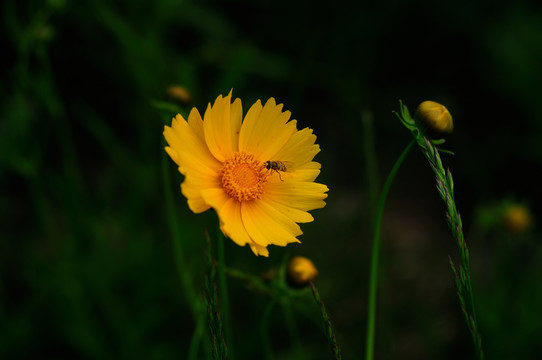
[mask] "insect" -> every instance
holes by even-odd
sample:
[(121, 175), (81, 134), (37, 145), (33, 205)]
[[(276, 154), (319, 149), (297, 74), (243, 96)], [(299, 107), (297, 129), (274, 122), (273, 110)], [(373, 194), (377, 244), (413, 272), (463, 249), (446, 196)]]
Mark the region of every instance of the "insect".
[(286, 166), (287, 162), (277, 161), (266, 161), (265, 164), (266, 169), (276, 172), (279, 176), (280, 181), (284, 181), (281, 176), (280, 172), (287, 172), (287, 168)]

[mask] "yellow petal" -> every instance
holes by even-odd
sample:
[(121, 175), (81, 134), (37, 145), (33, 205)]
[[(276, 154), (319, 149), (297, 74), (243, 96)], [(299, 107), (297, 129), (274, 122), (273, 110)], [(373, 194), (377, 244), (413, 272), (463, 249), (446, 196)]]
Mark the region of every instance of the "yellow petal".
[[(231, 129), (232, 146), (235, 151), (239, 151), (239, 141), (240, 129), (242, 125), (243, 112), (241, 100), (237, 97), (231, 106), (231, 112), (230, 116), (231, 120), (231, 124), (230, 131)], [(230, 94), (231, 96), (231, 91)]]
[(201, 195), (206, 203), (212, 207), (217, 211), (222, 208), (229, 199), (232, 199), (224, 191), (220, 186), (215, 188), (209, 188), (200, 190)]
[(312, 160), (316, 154), (320, 151), (319, 145), (315, 144), (316, 137), (313, 133), (312, 129), (305, 128), (296, 132), (290, 137), (288, 141), (278, 152), (275, 156), (279, 159), (293, 162), (292, 170), (293, 170)]
[(243, 152), (250, 152), (246, 149), (249, 147), (251, 139), (253, 136), (255, 128), (257, 122), (263, 107), (262, 106), (260, 100), (258, 100), (250, 107), (245, 117), (240, 129), (239, 146), (239, 150)]
[(243, 224), (241, 217), (241, 203), (231, 197), (218, 211), (221, 222), (221, 229), (225, 235), (241, 246), (252, 243), (252, 242)]
[(255, 200), (254, 202), (258, 207), (261, 211), (264, 214), (270, 219), (272, 219), (280, 228), (285, 230), (289, 233), (295, 237), (299, 236), (303, 234), (299, 225), (290, 218), (283, 213), (279, 211), (267, 202), (262, 200)]
[(281, 184), (275, 183), (268, 183), (266, 187), (266, 197), (283, 205), (297, 209), (307, 211), (324, 207), (326, 205), (323, 200), (328, 197), (326, 193), (329, 189), (325, 185), (311, 182), (285, 182)]
[(231, 102), (232, 92), (226, 97), (218, 96), (212, 107), (209, 105), (204, 115), (204, 135), (208, 148), (215, 158), (222, 162), (233, 157), (234, 152), (238, 151), (238, 136), (240, 129), (240, 125), (239, 116), (242, 112), (240, 100), (236, 101), (232, 106)]
[(205, 143), (204, 131), (204, 127), (203, 120), (199, 112), (196, 108), (192, 108), (188, 118), (188, 123), (194, 132), (198, 137), (201, 141), (203, 143)]
[(207, 189), (220, 188), (221, 184), (217, 175), (209, 176), (202, 175), (196, 172), (189, 172), (186, 176), (184, 181), (181, 185), (181, 193), (187, 198), (190, 209), (195, 213), (200, 213), (210, 208), (210, 204), (202, 197), (202, 189)]
[(311, 182), (315, 180), (320, 173), (321, 164), (317, 162), (311, 161), (292, 171), (292, 180), (300, 182)]
[(278, 160), (270, 158), (274, 155), (282, 148), (296, 131), (296, 122), (292, 121), (286, 124), (291, 115), (289, 111), (282, 112), (282, 104), (277, 105), (274, 99), (270, 98), (262, 108), (259, 101), (252, 106), (246, 116), (241, 127), (239, 142), (239, 150), (252, 154), (261, 161)]
[(269, 252), (267, 248), (259, 245), (255, 243), (250, 243), (249, 245), (254, 254), (258, 256), (259, 255), (263, 255), (261, 256), (267, 257), (269, 256)]
[(244, 226), (251, 238), (257, 245), (266, 246), (270, 244), (284, 246), (293, 242), (299, 242), (299, 240), (288, 231), (278, 222), (269, 216), (266, 212), (262, 210), (258, 201), (241, 202), (241, 214)]
[(289, 218), (297, 223), (305, 223), (312, 222), (314, 219), (312, 215), (306, 211), (300, 210), (283, 204), (276, 201), (271, 197), (267, 196), (264, 196), (263, 201), (265, 201)]
[(186, 169), (190, 169), (202, 173), (211, 175), (216, 173), (222, 166), (212, 155), (205, 144), (201, 140), (193, 129), (184, 119), (180, 114), (172, 120), (172, 127), (164, 126), (164, 135), (168, 144), (173, 151), (166, 150), (175, 162), (183, 169), (184, 174)]

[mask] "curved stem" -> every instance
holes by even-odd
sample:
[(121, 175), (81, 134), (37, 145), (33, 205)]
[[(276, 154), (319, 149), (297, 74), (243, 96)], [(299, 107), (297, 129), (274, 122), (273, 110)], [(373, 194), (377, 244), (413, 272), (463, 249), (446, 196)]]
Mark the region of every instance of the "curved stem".
[(366, 343), (366, 360), (372, 360), (374, 353), (374, 341), (376, 310), (376, 297), (377, 287), (378, 265), (380, 238), (380, 230), (383, 212), (389, 190), (397, 172), (402, 164), (406, 156), (416, 141), (413, 138), (398, 158), (388, 176), (380, 195), (374, 223), (373, 242), (370, 273), (369, 293), (368, 304), (367, 334)]

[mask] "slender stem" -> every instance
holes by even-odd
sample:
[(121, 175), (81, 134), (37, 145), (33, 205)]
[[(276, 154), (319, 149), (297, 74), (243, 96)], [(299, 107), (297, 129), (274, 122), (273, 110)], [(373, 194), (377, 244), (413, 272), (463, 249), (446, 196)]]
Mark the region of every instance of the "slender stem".
[(229, 300), (226, 276), (225, 256), (224, 245), (224, 235), (218, 226), (217, 233), (218, 273), (218, 280), (220, 295), (220, 306), (224, 324), (225, 339), (229, 349), (229, 353), (232, 358), (234, 358), (233, 353), (233, 344), (231, 340), (232, 336), (231, 334), (232, 330), (232, 326), (230, 314)]
[(198, 349), (205, 330), (205, 319), (201, 316), (199, 316), (190, 342), (188, 353), (188, 360), (196, 360), (198, 357)]
[(273, 358), (270, 342), (269, 329), (269, 321), (271, 313), (278, 299), (279, 298), (275, 295), (266, 307), (263, 313), (262, 318), (260, 325), (260, 331), (263, 351), (265, 360), (272, 360)]
[(406, 147), (398, 158), (389, 174), (381, 192), (375, 217), (373, 239), (373, 243), (371, 259), (370, 278), (369, 288), (368, 311), (367, 327), (366, 350), (366, 360), (372, 360), (374, 353), (375, 324), (376, 312), (376, 297), (377, 287), (378, 265), (380, 238), (380, 230), (383, 212), (389, 190), (394, 179), (407, 154), (415, 143), (414, 138)]
[(299, 332), (295, 318), (294, 312), (292, 310), (292, 305), (289, 299), (285, 299), (282, 305), (283, 311), (288, 332), (295, 355), (295, 359), (300, 360), (305, 359), (305, 354), (303, 353), (301, 341), (299, 336)]

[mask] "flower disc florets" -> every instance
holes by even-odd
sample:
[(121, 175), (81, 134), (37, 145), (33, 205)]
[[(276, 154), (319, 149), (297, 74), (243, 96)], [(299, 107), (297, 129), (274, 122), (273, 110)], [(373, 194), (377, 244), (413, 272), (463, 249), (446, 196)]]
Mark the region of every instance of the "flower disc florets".
[(230, 196), (241, 202), (256, 199), (260, 199), (263, 193), (263, 186), (267, 179), (268, 173), (263, 163), (256, 160), (253, 155), (237, 152), (232, 159), (226, 161), (219, 173), (221, 177), (222, 184), (225, 192)]

